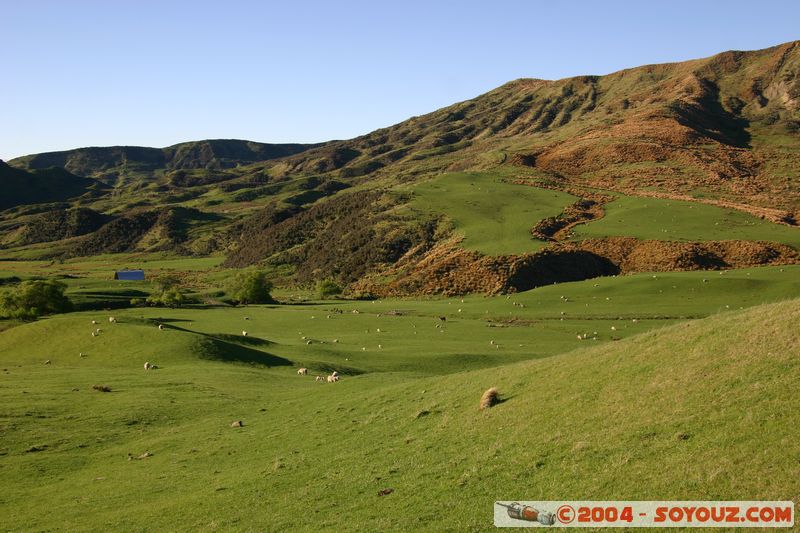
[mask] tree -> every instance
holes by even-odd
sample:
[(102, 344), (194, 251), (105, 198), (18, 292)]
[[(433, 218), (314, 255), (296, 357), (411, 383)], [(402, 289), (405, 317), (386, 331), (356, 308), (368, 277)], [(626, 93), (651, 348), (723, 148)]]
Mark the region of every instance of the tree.
[(341, 286), (334, 281), (329, 279), (325, 280), (322, 280), (317, 283), (317, 291), (320, 299), (326, 299), (341, 295), (343, 290)]
[(152, 305), (160, 305), (168, 307), (179, 307), (185, 302), (186, 298), (179, 278), (173, 276), (166, 275), (156, 278), (153, 282), (154, 288), (154, 292), (147, 298), (147, 302)]
[(251, 270), (240, 273), (233, 281), (230, 292), (233, 299), (237, 302), (243, 304), (271, 303), (275, 301), (271, 297), (272, 284), (267, 278), (267, 272), (262, 270)]
[(5, 317), (30, 320), (46, 314), (66, 312), (72, 310), (72, 303), (64, 293), (67, 287), (64, 283), (54, 280), (29, 280), (21, 283), (15, 288), (3, 292), (0, 296), (0, 315)]

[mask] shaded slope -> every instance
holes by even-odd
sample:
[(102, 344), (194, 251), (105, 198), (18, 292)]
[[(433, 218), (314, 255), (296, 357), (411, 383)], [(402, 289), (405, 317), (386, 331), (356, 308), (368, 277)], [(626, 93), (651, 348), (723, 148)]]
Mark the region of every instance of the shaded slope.
[(0, 160), (0, 188), (3, 192), (0, 196), (0, 210), (22, 205), (43, 203), (58, 202), (81, 196), (89, 191), (102, 191), (102, 184), (92, 179), (79, 177), (61, 168), (43, 168), (29, 172), (12, 167)]

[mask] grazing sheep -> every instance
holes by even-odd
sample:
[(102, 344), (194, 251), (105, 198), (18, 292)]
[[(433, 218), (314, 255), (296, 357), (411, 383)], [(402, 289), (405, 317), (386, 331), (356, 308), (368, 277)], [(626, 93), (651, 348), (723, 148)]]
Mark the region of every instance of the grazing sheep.
[(49, 359), (45, 361), (44, 364), (46, 365), (50, 365), (51, 363), (51, 362)]
[(378, 348), (381, 349), (382, 349), (382, 345), (380, 344), (378, 344)]
[(439, 316), (438, 319), (439, 321), (444, 322), (446, 321), (446, 317), (444, 316)]
[(340, 342), (339, 341), (338, 339), (335, 339), (331, 342), (336, 343)]
[(97, 335), (95, 332), (91, 332), (91, 336), (94, 337), (98, 336)]
[(307, 375), (308, 372), (306, 367), (305, 369), (304, 367), (299, 369), (298, 368), (297, 373), (299, 375)]
[(109, 322), (110, 323), (114, 323), (116, 322), (116, 318), (112, 316), (111, 317), (110, 316), (108, 320)]
[(340, 379), (338, 375), (329, 375), (331, 376), (327, 376), (327, 382), (334, 383), (332, 382), (336, 382)]
[(616, 327), (615, 326), (611, 326), (611, 330), (614, 331), (616, 331)]
[(306, 343), (307, 345), (311, 345), (312, 343), (312, 341), (311, 340), (307, 340)]
[(338, 377), (339, 375), (337, 371), (333, 371), (331, 375), (335, 377)]
[(247, 331), (242, 331), (242, 336), (246, 336), (248, 335)]
[(80, 352), (79, 355), (79, 357), (84, 358), (85, 356), (86, 355), (82, 352)]
[(159, 324), (158, 327), (159, 330), (164, 330), (165, 328), (163, 324)]
[(326, 382), (325, 377), (321, 376), (316, 376), (315, 379), (316, 382)]
[(95, 320), (93, 320), (91, 321), (92, 325), (96, 325), (99, 323)]
[(497, 388), (493, 387), (484, 392), (481, 398), (480, 402), (479, 409), (482, 410), (489, 408), (499, 403), (499, 392)]
[(152, 367), (150, 363), (149, 362), (145, 362), (144, 365), (144, 369), (146, 370), (150, 370)]

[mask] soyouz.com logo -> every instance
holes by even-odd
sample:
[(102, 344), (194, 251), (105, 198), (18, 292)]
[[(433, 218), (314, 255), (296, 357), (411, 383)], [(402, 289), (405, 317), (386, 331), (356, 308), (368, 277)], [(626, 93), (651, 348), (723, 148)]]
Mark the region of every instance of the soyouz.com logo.
[(748, 527), (794, 527), (794, 503), (790, 501), (496, 501), (494, 507), (494, 525), (498, 527)]

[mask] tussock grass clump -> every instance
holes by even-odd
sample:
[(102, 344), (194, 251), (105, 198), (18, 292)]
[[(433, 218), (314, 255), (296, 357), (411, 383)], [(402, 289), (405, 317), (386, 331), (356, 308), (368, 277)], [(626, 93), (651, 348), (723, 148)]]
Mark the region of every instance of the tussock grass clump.
[(106, 385), (94, 385), (91, 387), (95, 390), (102, 392), (111, 392), (112, 388)]
[(499, 403), (499, 391), (496, 387), (492, 387), (484, 392), (481, 398), (480, 403), (479, 409), (482, 410), (489, 408)]

